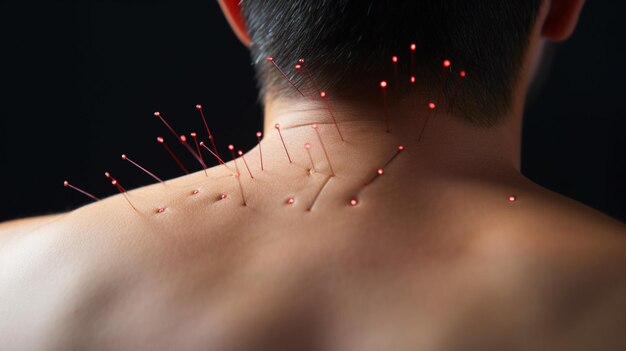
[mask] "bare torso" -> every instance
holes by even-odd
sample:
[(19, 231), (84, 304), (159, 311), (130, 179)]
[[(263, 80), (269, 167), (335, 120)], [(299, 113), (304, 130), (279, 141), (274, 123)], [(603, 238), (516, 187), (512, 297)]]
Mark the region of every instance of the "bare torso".
[[(375, 162), (345, 160), (337, 163), (335, 173), (316, 200), (312, 201), (328, 177), (327, 165), (318, 157), (319, 172), (306, 175), (307, 159), (302, 153), (295, 164), (285, 164), (277, 144), (269, 145), (266, 165), (282, 165), (259, 172), (256, 148), (246, 156), (256, 175), (253, 180), (240, 170), (247, 206), (243, 206), (237, 182), (225, 165), (212, 168), (207, 178), (202, 172), (132, 191), (129, 196), (139, 211), (135, 211), (118, 195), (62, 215), (0, 225), (0, 349), (9, 350), (386, 350), (622, 350), (626, 345), (623, 328), (626, 317), (625, 287), (626, 235), (622, 225), (592, 210), (536, 186), (512, 170), (492, 179), (439, 174), (436, 167), (424, 169), (410, 162), (411, 157), (397, 158), (376, 183), (364, 188), (358, 174), (365, 174)], [(396, 148), (394, 143), (371, 153), (371, 159), (385, 159)]]

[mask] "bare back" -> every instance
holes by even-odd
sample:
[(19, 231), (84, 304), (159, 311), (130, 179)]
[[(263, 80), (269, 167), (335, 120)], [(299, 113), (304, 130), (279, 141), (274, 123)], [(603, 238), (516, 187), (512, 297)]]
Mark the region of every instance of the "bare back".
[[(619, 350), (626, 344), (621, 328), (626, 320), (624, 296), (626, 239), (622, 226), (600, 214), (540, 188), (520, 177), (506, 184), (448, 177), (422, 177), (420, 182), (398, 182), (412, 173), (410, 165), (398, 164), (393, 175), (360, 193), (357, 204), (349, 203), (359, 186), (349, 177), (298, 173), (304, 169), (296, 165), (279, 174), (268, 169), (253, 179), (240, 177), (247, 199), (244, 207), (237, 181), (228, 170), (233, 164), (212, 168), (206, 178), (202, 172), (130, 192), (137, 213), (118, 195), (68, 213), (30, 223), (5, 224), (1, 229), (0, 348), (8, 350), (130, 349), (231, 350), (415, 350), (539, 350)], [(164, 212), (153, 211), (164, 198)], [(518, 194), (513, 202), (507, 194)]]

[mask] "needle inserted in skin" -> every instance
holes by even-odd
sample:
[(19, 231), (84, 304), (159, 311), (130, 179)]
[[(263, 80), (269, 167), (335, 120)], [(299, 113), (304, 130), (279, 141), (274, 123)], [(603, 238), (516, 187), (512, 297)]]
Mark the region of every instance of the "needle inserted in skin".
[(269, 57), (268, 56), (267, 61), (272, 63), (274, 67), (278, 70), (285, 80), (299, 93), (304, 97), (305, 96), (295, 85), (291, 80), (285, 73), (275, 62), (273, 58), (274, 57)]
[(215, 144), (214, 137), (210, 130), (204, 114), (203, 111), (202, 105), (198, 104), (197, 103), (196, 108), (200, 114), (206, 130), (213, 149), (213, 153), (218, 156), (218, 162), (223, 163), (219, 157), (219, 153), (217, 148)]
[(121, 156), (122, 160), (128, 161), (130, 163), (154, 179), (163, 184), (165, 184), (163, 180), (152, 173), (145, 168), (135, 162), (128, 157), (127, 156), (126, 154), (122, 154)]
[(172, 151), (167, 144), (164, 139), (164, 138), (159, 136), (158, 138), (157, 136), (157, 142), (161, 144), (168, 153), (170, 156), (178, 165), (185, 174), (189, 174), (189, 172), (186, 168), (178, 158)]
[(275, 124), (275, 128), (277, 131), (280, 138), (281, 142), (286, 154), (290, 164), (291, 162), (292, 164), (292, 160), (289, 153), (285, 143), (280, 129), (280, 125), (279, 124)]
[(64, 180), (64, 186), (70, 188), (83, 194), (84, 195), (89, 197), (95, 201), (99, 201), (100, 199), (97, 197), (87, 192), (82, 189), (75, 186), (71, 184), (66, 180), (65, 182)]
[(111, 184), (121, 193), (128, 203), (134, 210), (138, 212), (137, 208), (134, 206), (128, 197), (126, 193), (127, 193), (126, 189), (118, 182), (118, 180), (111, 176), (110, 172), (105, 172), (105, 177), (111, 180)]
[(314, 130), (317, 136), (323, 151), (331, 172), (331, 177), (333, 177), (336, 175), (333, 169), (328, 153), (325, 146), (318, 129), (318, 125), (313, 123), (312, 127)]
[(263, 158), (262, 150), (261, 145), (261, 141), (262, 133), (263, 132), (259, 131), (255, 133), (258, 141), (259, 152), (260, 160), (261, 171), (264, 171)]
[(325, 180), (322, 185), (318, 191), (315, 195), (308, 208), (307, 207), (307, 211), (311, 212), (313, 208), (323, 190), (325, 189), (331, 178), (333, 178), (333, 176), (328, 176)]

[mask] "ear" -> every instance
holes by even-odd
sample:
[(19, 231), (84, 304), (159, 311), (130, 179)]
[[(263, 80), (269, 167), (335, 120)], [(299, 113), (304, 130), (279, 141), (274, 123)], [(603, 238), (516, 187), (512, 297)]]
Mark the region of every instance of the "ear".
[(224, 14), (232, 29), (241, 42), (247, 47), (249, 47), (251, 42), (246, 26), (245, 22), (244, 17), (241, 11), (240, 4), (243, 0), (218, 0), (220, 6)]
[(549, 6), (548, 13), (542, 28), (542, 35), (547, 39), (554, 41), (561, 41), (566, 39), (571, 36), (577, 24), (579, 15), (586, 0), (548, 0), (545, 5)]

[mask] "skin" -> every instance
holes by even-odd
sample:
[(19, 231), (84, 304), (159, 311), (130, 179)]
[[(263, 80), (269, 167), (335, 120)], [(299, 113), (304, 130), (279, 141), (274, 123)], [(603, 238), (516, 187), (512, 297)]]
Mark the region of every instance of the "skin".
[[(488, 129), (472, 126), (442, 110), (429, 116), (429, 110), (399, 102), (392, 109), (391, 133), (386, 133), (381, 108), (332, 100), (345, 142), (341, 141), (322, 104), (311, 99), (290, 101), (278, 96), (266, 96), (265, 129), (262, 145), (265, 171), (261, 171), (258, 147), (244, 155), (255, 179), (251, 179), (239, 158), (238, 163), (246, 202), (241, 196), (233, 162), (183, 177), (129, 191), (135, 210), (119, 194), (68, 213), (0, 224), (0, 350), (144, 350), (500, 350), (625, 350), (623, 326), (626, 321), (626, 231), (624, 225), (598, 212), (532, 183), (519, 173), (520, 128), (524, 95), (545, 40), (563, 40), (572, 33), (583, 1), (551, 1), (543, 6), (517, 87), (511, 113), (500, 126)], [(221, 2), (239, 38), (247, 39), (237, 8)], [(310, 124), (317, 122), (336, 176), (329, 178), (330, 169)], [(400, 146), (406, 147), (373, 183), (362, 185)], [(279, 123), (293, 162), (288, 161), (273, 124)], [(303, 145), (310, 141), (316, 172), (307, 172), (311, 165)], [(416, 139), (427, 117), (429, 121), (421, 141)], [(311, 208), (316, 193), (328, 178), (328, 183)], [(347, 203), (358, 198), (356, 207)]]

